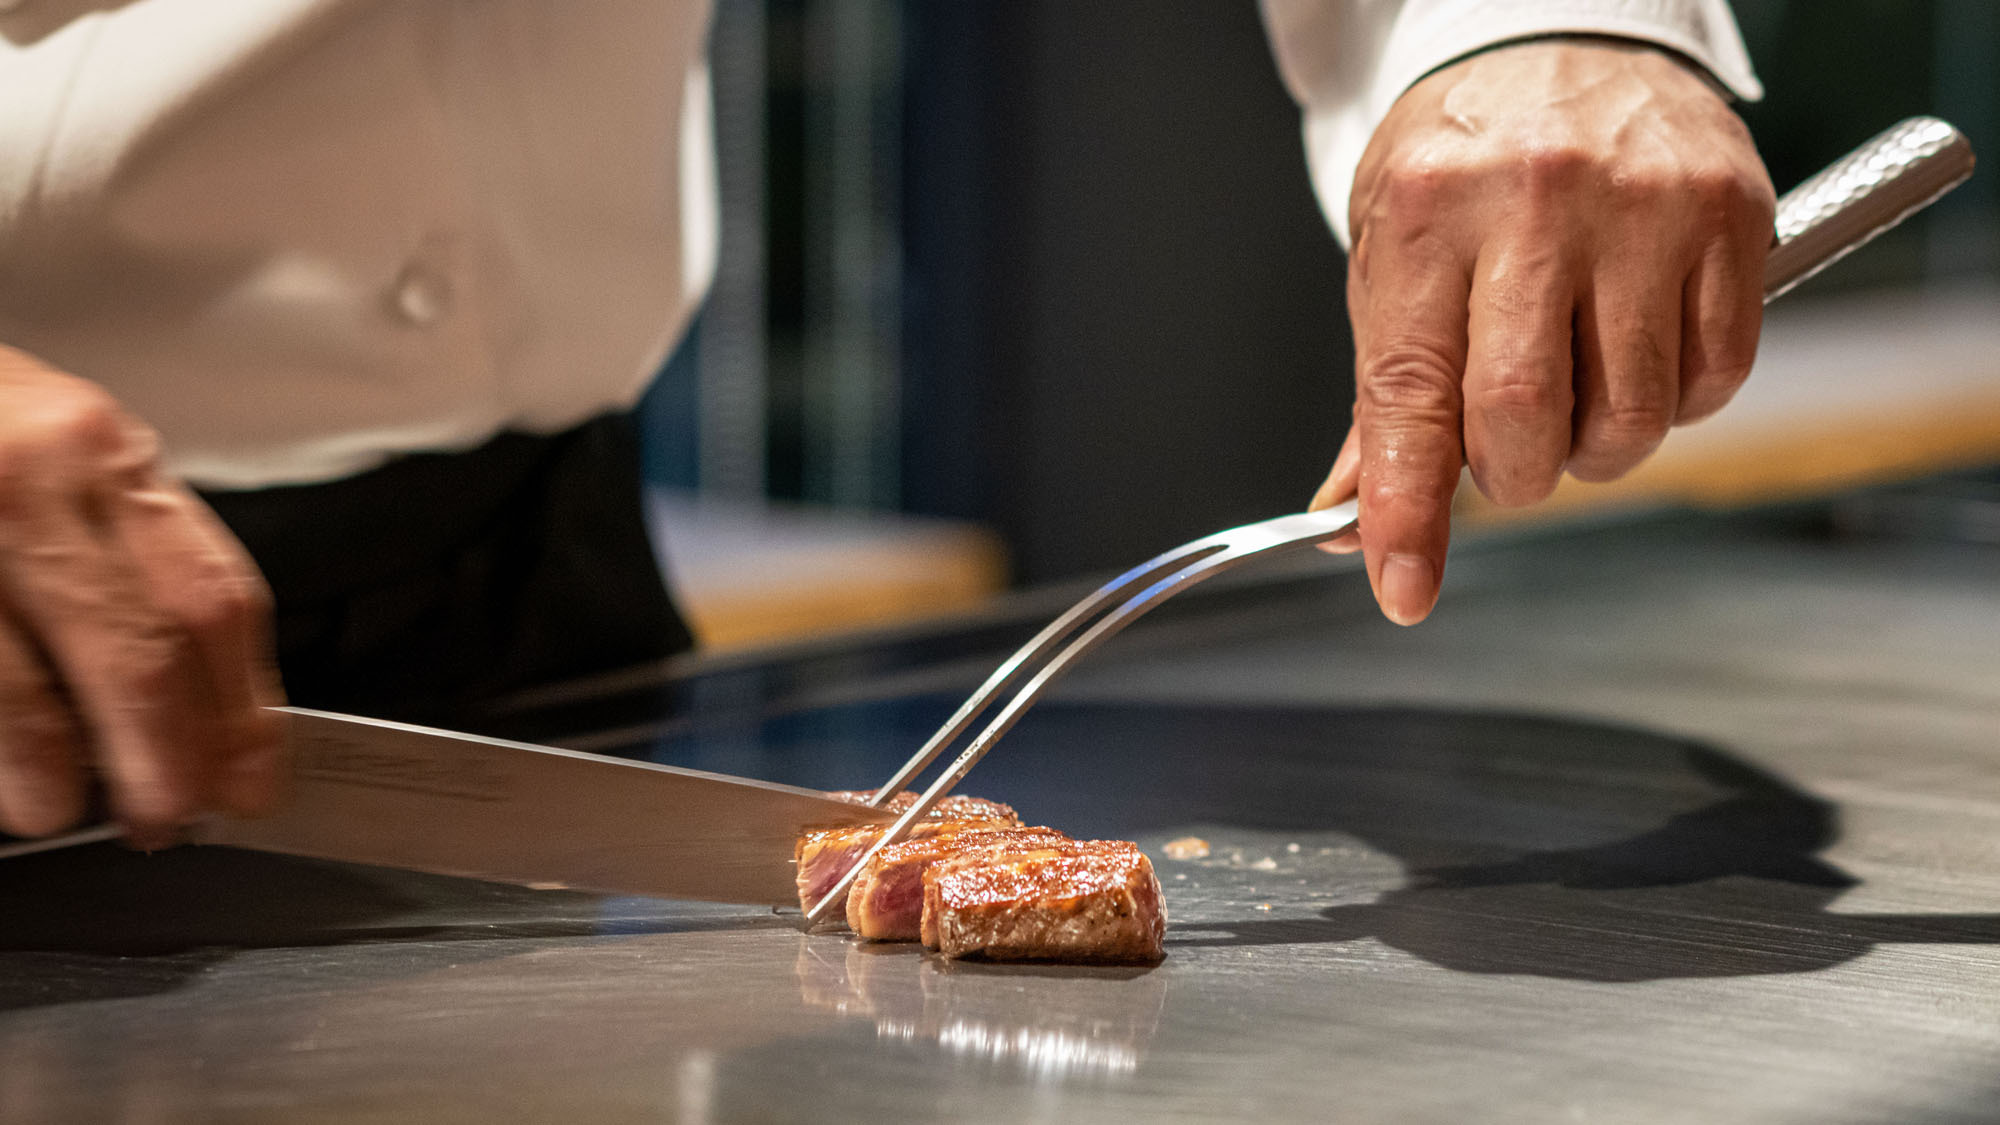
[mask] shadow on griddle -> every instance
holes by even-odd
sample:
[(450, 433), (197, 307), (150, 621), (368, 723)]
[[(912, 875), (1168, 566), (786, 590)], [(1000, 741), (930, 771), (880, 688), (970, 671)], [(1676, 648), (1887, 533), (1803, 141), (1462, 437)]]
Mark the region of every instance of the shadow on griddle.
[(1311, 822), (1358, 837), (1404, 864), (1407, 882), (1371, 903), (1327, 907), (1318, 919), (1201, 923), (1232, 935), (1188, 944), (1251, 945), (1374, 939), (1449, 969), (1609, 981), (1808, 972), (1847, 962), (1884, 942), (2000, 944), (2000, 915), (1879, 915), (1831, 913), (1829, 904), (1860, 881), (1816, 855), (1839, 837), (1836, 806), (1714, 746), (1639, 729), (1532, 716), (1402, 711), (1321, 716), (1340, 737), (1326, 744), (1333, 786), (1322, 786), (1324, 816), (1303, 815), (1308, 794), (1287, 794), (1275, 819), (1292, 828)]
[[(1400, 864), (1405, 876), (1367, 902), (1322, 908), (1315, 917), (1215, 918), (1221, 904), (1195, 883), (1170, 881), (1177, 864), (1161, 864), (1182, 938), (1169, 931), (1169, 954), (1208, 947), (1340, 942), (1372, 938), (1449, 969), (1608, 981), (1806, 972), (1842, 964), (1883, 943), (2000, 943), (2000, 914), (1873, 916), (1828, 909), (1857, 879), (1819, 856), (1840, 834), (1836, 806), (1718, 746), (1637, 727), (1517, 713), (1210, 705), (1053, 704), (1040, 706), (975, 775), (970, 788), (1079, 835), (1153, 836), (1208, 824), (1286, 839), (1356, 839)], [(944, 701), (906, 701), (782, 719), (766, 730), (767, 745), (811, 745), (853, 769), (866, 751), (842, 744), (857, 735), (893, 750), (917, 743), (949, 709)], [(1317, 868), (1297, 867), (1290, 909), (1356, 891), (1354, 863), (1334, 858)], [(888, 773), (889, 760), (860, 767)]]

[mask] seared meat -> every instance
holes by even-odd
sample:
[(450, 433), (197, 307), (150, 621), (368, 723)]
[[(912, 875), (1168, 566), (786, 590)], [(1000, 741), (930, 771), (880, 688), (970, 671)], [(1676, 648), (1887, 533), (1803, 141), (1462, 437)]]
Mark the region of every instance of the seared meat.
[[(810, 909), (883, 834), (883, 825), (861, 825), (806, 831), (795, 846), (796, 874), (802, 909)], [(974, 797), (951, 795), (942, 799), (926, 821), (913, 825), (907, 840), (923, 839), (941, 832), (1018, 827), (1021, 821), (1011, 806)], [(873, 793), (868, 791), (847, 791), (828, 794), (837, 799), (863, 804)], [(907, 810), (918, 797), (907, 792), (896, 795), (889, 808)]]
[[(1018, 815), (1012, 807), (1000, 802), (956, 794), (950, 794), (940, 799), (929, 815), (930, 819), (948, 820), (971, 819), (990, 819), (1003, 820), (1016, 825), (1021, 823)], [(855, 804), (865, 804), (874, 797), (875, 790), (830, 791), (826, 795), (833, 799)], [(891, 798), (886, 807), (891, 812), (900, 813), (910, 808), (920, 797), (920, 793), (905, 789)]]
[(923, 909), (923, 872), (932, 862), (948, 857), (976, 854), (992, 856), (1046, 848), (1069, 840), (1066, 834), (1047, 828), (1009, 828), (936, 833), (926, 838), (905, 840), (882, 850), (864, 867), (850, 889), (845, 910), (849, 927), (862, 938), (886, 941), (917, 941)]
[[(837, 828), (810, 830), (801, 836), (795, 849), (796, 875), (802, 909), (809, 909), (819, 901), (883, 834), (885, 825), (862, 825)], [(928, 820), (913, 825), (905, 842), (925, 839), (941, 833), (949, 834), (975, 830), (1017, 827), (1019, 822), (994, 819)]]
[(923, 875), (924, 901), (921, 929), (925, 942), (952, 957), (979, 955), (995, 960), (1156, 961), (1164, 956), (1165, 907), (1150, 861), (1133, 843), (1122, 841), (1081, 841), (1015, 855), (993, 856), (976, 852), (931, 863)]

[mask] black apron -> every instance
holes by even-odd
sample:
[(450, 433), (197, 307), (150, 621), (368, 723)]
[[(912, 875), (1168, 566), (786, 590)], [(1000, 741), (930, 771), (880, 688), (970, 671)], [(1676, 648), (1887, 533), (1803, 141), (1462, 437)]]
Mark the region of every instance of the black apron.
[(692, 647), (692, 639), (665, 588), (644, 526), (636, 426), (620, 413), (553, 435), (506, 433), (466, 453), (409, 455), (364, 474), (331, 483), (202, 494), (254, 556), (275, 594), (278, 656), (289, 700), (295, 705), (441, 725), (463, 724), (494, 698), (527, 687), (661, 659)]

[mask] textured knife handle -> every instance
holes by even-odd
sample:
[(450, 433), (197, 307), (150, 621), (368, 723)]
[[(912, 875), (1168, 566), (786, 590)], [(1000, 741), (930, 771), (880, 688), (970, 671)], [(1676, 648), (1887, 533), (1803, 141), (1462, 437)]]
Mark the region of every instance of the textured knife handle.
[(1952, 125), (1933, 117), (1914, 117), (1895, 125), (1779, 198), (1775, 218), (1775, 240), (1767, 259), (1764, 288), (1767, 303), (1942, 196), (1970, 175), (1975, 161), (1969, 141)]

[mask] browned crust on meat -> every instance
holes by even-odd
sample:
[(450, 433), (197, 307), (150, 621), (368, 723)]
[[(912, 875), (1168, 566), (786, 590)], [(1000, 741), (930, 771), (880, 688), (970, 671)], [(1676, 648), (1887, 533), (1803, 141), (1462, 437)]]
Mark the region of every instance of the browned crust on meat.
[(991, 855), (1047, 846), (1069, 840), (1065, 834), (1050, 828), (997, 828), (990, 822), (947, 822), (969, 826), (962, 831), (937, 833), (927, 838), (901, 841), (882, 850), (864, 866), (849, 890), (845, 914), (851, 930), (865, 939), (884, 941), (914, 941), (920, 936), (923, 870), (938, 859), (972, 853)]
[[(870, 824), (807, 830), (795, 844), (796, 879), (802, 910), (809, 910), (882, 835), (887, 826)], [(1018, 819), (989, 819), (925, 820), (912, 825), (907, 842), (970, 831), (1004, 829), (1017, 826)]]
[(973, 854), (931, 863), (925, 872), (922, 932), (925, 942), (951, 957), (980, 956), (996, 960), (1032, 960), (1150, 962), (1164, 957), (1165, 908), (1151, 863), (1135, 845), (1124, 841), (1083, 841), (1013, 856), (992, 857)]
[[(1004, 820), (1015, 826), (1022, 824), (1018, 814), (1012, 807), (1000, 802), (964, 795), (953, 794), (942, 797), (927, 816), (931, 819), (947, 820), (986, 819)], [(874, 798), (875, 790), (827, 791), (828, 798), (854, 804), (865, 804)], [(916, 803), (920, 796), (918, 792), (905, 790), (896, 794), (885, 806), (888, 811), (899, 813), (906, 811)]]

